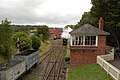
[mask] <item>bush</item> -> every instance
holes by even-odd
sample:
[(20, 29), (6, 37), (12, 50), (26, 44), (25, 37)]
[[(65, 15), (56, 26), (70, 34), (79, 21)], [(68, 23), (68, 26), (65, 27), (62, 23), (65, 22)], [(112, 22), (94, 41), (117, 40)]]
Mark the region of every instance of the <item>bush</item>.
[(15, 43), (16, 48), (19, 48), (21, 50), (19, 51), (23, 51), (29, 49), (30, 49), (31, 45), (31, 41), (27, 35), (25, 33), (21, 32), (16, 32), (18, 33), (14, 34), (13, 39)]
[(39, 49), (40, 45), (41, 45), (39, 37), (35, 36), (31, 36), (32, 44), (32, 48), (35, 49)]
[(44, 25), (42, 27), (41, 25), (38, 29), (37, 27), (37, 30), (35, 34), (37, 36), (44, 42), (48, 40), (49, 38), (49, 31), (47, 30), (49, 30), (48, 26)]
[(19, 47), (20, 51), (24, 51), (25, 50), (30, 49), (31, 45), (31, 40), (27, 37), (21, 37)]

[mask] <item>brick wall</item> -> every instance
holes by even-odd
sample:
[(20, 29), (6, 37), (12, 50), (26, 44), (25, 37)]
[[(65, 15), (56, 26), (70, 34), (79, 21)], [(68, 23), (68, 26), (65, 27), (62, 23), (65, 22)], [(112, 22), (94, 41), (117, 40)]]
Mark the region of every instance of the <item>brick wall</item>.
[(98, 46), (97, 47), (93, 46), (89, 47), (91, 46), (70, 46), (70, 53), (71, 51), (70, 58), (70, 66), (72, 67), (76, 67), (81, 66), (87, 64), (95, 63), (96, 62), (96, 58), (98, 54), (99, 55), (105, 54), (105, 51), (106, 47), (105, 49), (106, 43), (106, 36), (98, 36)]

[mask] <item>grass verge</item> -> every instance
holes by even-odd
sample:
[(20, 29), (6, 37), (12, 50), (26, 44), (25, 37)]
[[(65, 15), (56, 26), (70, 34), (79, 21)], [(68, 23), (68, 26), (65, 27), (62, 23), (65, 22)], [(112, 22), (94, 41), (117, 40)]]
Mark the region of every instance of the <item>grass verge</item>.
[(106, 72), (102, 69), (101, 69), (99, 65), (95, 64), (88, 64), (90, 65), (86, 65), (78, 68), (69, 68), (68, 73), (68, 80), (111, 80), (113, 79), (109, 77), (111, 76), (108, 76)]
[(70, 49), (68, 47), (67, 50), (66, 57), (70, 57)]
[(41, 42), (41, 44), (39, 56), (43, 55), (46, 51), (48, 51), (51, 45), (50, 41), (46, 41), (48, 42)]
[(64, 65), (66, 69), (67, 68), (68, 68), (70, 64), (70, 50), (71, 49), (67, 48), (65, 59), (66, 64)]

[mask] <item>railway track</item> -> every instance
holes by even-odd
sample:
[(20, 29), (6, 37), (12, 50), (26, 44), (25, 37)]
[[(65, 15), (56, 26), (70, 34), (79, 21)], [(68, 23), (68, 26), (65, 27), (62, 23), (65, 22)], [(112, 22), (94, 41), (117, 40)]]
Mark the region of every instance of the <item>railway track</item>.
[(59, 48), (55, 49), (57, 50), (52, 53), (51, 54), (49, 57), (48, 61), (45, 63), (47, 63), (46, 67), (45, 67), (40, 80), (60, 80), (62, 73), (62, 71), (64, 63), (64, 58), (66, 51), (65, 47), (59, 46), (57, 47)]
[(57, 46), (55, 47), (53, 47), (41, 56), (40, 55), (40, 59), (38, 63), (38, 64), (42, 63), (50, 54), (51, 53), (55, 50)]
[[(47, 64), (44, 71), (42, 78), (42, 80), (47, 80), (49, 76), (52, 71), (52, 70), (54, 67), (58, 59), (59, 55), (56, 57), (56, 55), (53, 51), (53, 53), (51, 53), (47, 62), (46, 61)], [(58, 48), (56, 52), (59, 53), (58, 50)], [(55, 56), (52, 56), (53, 55)], [(56, 58), (56, 59), (55, 60), (55, 58)]]
[[(38, 67), (37, 65), (34, 69), (33, 67), (31, 72), (30, 73), (30, 74), (23, 76), (24, 77), (18, 80), (64, 80), (63, 76), (62, 78), (63, 73), (64, 63), (65, 59), (64, 58), (66, 54), (66, 46), (62, 46), (61, 40), (56, 40), (52, 43), (53, 45), (45, 54), (41, 56), (39, 61), (38, 63)], [(41, 65), (42, 67), (42, 68), (40, 67)]]

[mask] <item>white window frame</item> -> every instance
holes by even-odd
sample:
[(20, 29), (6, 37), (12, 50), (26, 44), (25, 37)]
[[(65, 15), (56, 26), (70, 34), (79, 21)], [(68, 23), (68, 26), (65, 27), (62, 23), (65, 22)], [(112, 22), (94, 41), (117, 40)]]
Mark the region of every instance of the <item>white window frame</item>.
[[(74, 39), (75, 37), (77, 37), (75, 35), (71, 35), (70, 38), (70, 45), (73, 46), (94, 46), (98, 46), (98, 36), (96, 36), (96, 40), (95, 45), (85, 45), (85, 37), (87, 36), (83, 36), (83, 45), (76, 45), (76, 39)], [(73, 39), (75, 40), (74, 41), (74, 45), (73, 44)], [(79, 38), (78, 39), (79, 41)], [(79, 42), (78, 41), (78, 43), (79, 43)]]

